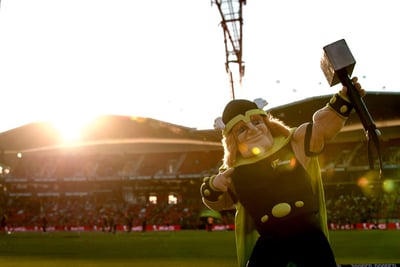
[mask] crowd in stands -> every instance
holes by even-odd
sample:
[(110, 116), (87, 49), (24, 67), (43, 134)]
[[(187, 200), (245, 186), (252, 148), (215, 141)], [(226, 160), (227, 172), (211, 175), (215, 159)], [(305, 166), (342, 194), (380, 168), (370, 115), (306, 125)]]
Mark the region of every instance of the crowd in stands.
[[(173, 204), (162, 202), (156, 204), (146, 201), (138, 203), (124, 200), (121, 196), (113, 198), (104, 198), (91, 194), (80, 196), (66, 196), (62, 194), (55, 196), (40, 196), (33, 194), (29, 196), (10, 196), (9, 193), (0, 194), (0, 216), (6, 218), (8, 226), (66, 226), (96, 226), (98, 230), (115, 225), (178, 225), (183, 229), (197, 229), (205, 223), (200, 216), (201, 210), (205, 208), (201, 202), (200, 195), (194, 196), (189, 200), (184, 198)], [(38, 157), (22, 160), (10, 177), (5, 177), (8, 188), (18, 193), (38, 190), (40, 186), (48, 185), (45, 190), (61, 191), (60, 188), (74, 190), (77, 183), (67, 179), (84, 177), (86, 182), (79, 182), (79, 191), (92, 190), (94, 179), (101, 178), (103, 182), (116, 177), (122, 181), (128, 177), (134, 176), (138, 179), (148, 176), (155, 180), (159, 176), (160, 181), (164, 179), (163, 175), (173, 174), (174, 179), (181, 179), (180, 173), (190, 180), (195, 173), (200, 182), (205, 169), (207, 173), (215, 173), (220, 163), (221, 151), (216, 152), (189, 153), (170, 153), (154, 155), (112, 155), (76, 156), (53, 158)], [(332, 153), (325, 153), (321, 158), (321, 163), (327, 183), (326, 198), (329, 223), (344, 224), (384, 221), (400, 221), (400, 184), (398, 180), (391, 191), (363, 192), (355, 180), (351, 178), (352, 172), (347, 167), (367, 166), (367, 152), (364, 144), (343, 144), (329, 146)], [(397, 141), (382, 146), (385, 165), (400, 170), (400, 148)], [(222, 221), (215, 223), (233, 224), (234, 216), (232, 211), (224, 214)], [(329, 168), (344, 168), (341, 175), (336, 174), (329, 180)], [(199, 186), (195, 183), (191, 192), (199, 192)], [(13, 178), (20, 181), (13, 184)], [(37, 177), (43, 180), (34, 182)], [(131, 180), (136, 184), (136, 180)]]
[(132, 204), (121, 201), (100, 201), (90, 197), (24, 197), (22, 198), (9, 198), (2, 208), (3, 212), (7, 217), (7, 223), (9, 227), (26, 226), (35, 226), (42, 227), (44, 220), (47, 226), (60, 226), (64, 227), (89, 226), (104, 230), (115, 225), (136, 226), (145, 224), (150, 225), (179, 225), (183, 228), (197, 228), (199, 223), (199, 206), (188, 203), (169, 204), (165, 203), (153, 204), (149, 203), (145, 204)]
[(363, 223), (377, 223), (400, 222), (400, 184), (397, 184), (393, 191), (389, 192), (383, 192), (379, 187), (379, 190), (375, 189), (375, 191), (363, 192), (355, 185), (338, 185), (327, 187), (327, 202), (328, 222), (340, 225)]
[[(89, 226), (106, 231), (111, 227), (119, 225), (124, 226), (127, 231), (133, 226), (150, 225), (179, 225), (181, 229), (198, 229), (203, 227), (205, 222), (200, 217), (200, 211), (205, 208), (200, 202), (171, 204), (165, 203), (151, 204), (153, 203), (133, 204), (122, 201), (104, 201), (87, 196), (85, 197), (49, 197), (9, 198), (3, 206), (2, 211), (7, 217), (7, 223), (9, 227), (24, 226), (35, 226), (39, 227), (48, 226), (61, 226), (67, 229), (72, 226)], [(372, 223), (395, 221), (400, 222), (400, 189), (395, 192), (369, 196), (364, 195), (356, 186), (343, 186), (329, 187), (327, 195), (328, 222), (341, 225), (367, 222)], [(233, 224), (234, 215), (232, 211), (223, 214), (223, 220), (215, 223)]]

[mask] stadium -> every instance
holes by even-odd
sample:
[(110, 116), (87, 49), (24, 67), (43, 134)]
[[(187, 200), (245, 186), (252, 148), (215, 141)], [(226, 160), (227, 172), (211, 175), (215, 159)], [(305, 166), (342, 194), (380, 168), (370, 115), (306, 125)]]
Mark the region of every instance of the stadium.
[[(319, 158), (325, 193), (329, 233), (328, 238), (338, 267), (365, 266), (400, 266), (400, 96), (397, 77), (393, 63), (398, 56), (398, 41), (390, 31), (398, 22), (394, 1), (357, 4), (345, 3), (348, 9), (356, 10), (349, 19), (327, 19), (343, 13), (343, 5), (336, 3), (326, 8), (326, 4), (291, 1), (256, 1), (243, 13), (244, 0), (223, 0), (209, 2), (197, 1), (159, 2), (103, 1), (9, 1), (2, 6), (1, 78), (3, 119), (0, 134), (0, 265), (10, 267), (68, 266), (215, 267), (238, 267), (241, 235), (235, 232), (235, 209), (218, 212), (207, 209), (201, 200), (200, 187), (204, 178), (217, 173), (222, 162), (221, 132), (213, 129), (201, 130), (183, 125), (189, 121), (198, 127), (203, 119), (207, 123), (226, 98), (220, 89), (226, 86), (224, 75), (229, 79), (230, 99), (236, 99), (237, 89), (245, 89), (245, 95), (264, 96), (267, 88), (270, 103), (276, 105), (266, 111), (293, 128), (311, 120), (314, 112), (327, 104), (333, 94), (307, 98), (324, 88), (314, 67), (318, 60), (330, 87), (340, 82), (349, 89), (355, 62), (344, 40), (348, 40), (363, 61), (358, 76), (366, 81), (364, 85), (374, 89), (363, 98), (368, 109), (367, 114), (351, 113), (345, 126), (335, 139), (326, 144)], [(103, 114), (83, 127), (77, 140), (66, 139), (62, 130), (52, 123), (36, 121), (42, 117), (63, 125), (75, 115), (78, 119)], [(220, 69), (218, 51), (214, 45), (213, 19), (206, 11), (210, 5), (218, 9), (223, 37), (225, 64)], [(294, 237), (282, 247), (288, 256), (306, 252), (301, 258), (310, 259), (310, 252), (317, 256), (318, 245), (310, 249), (308, 233), (302, 243)], [(346, 94), (359, 112), (358, 93), (351, 89)], [(323, 48), (323, 59), (315, 53), (332, 38), (345, 38)], [(365, 115), (371, 115), (376, 128), (365, 127)], [(288, 257), (286, 267), (305, 265)], [(290, 181), (288, 188), (300, 192)], [(263, 186), (259, 195), (266, 195)], [(243, 58), (243, 43), (247, 54)]]
[[(0, 182), (1, 214), (7, 216), (7, 227), (12, 231), (38, 231), (81, 230), (123, 231), (201, 229), (205, 227), (205, 208), (200, 199), (199, 188), (203, 178), (217, 172), (222, 158), (221, 133), (215, 130), (198, 130), (148, 118), (120, 116), (101, 116), (83, 128), (80, 141), (65, 143), (57, 130), (48, 123), (32, 123), (0, 134), (1, 161), (1, 178)], [(344, 128), (334, 140), (326, 146), (319, 158), (326, 192), (329, 225), (331, 229), (375, 228), (388, 229), (400, 229), (400, 124), (400, 93), (369, 92), (364, 99), (380, 133), (379, 151), (373, 143), (369, 144), (363, 127), (356, 113), (350, 116)], [(299, 125), (310, 120), (314, 111), (326, 104), (330, 96), (319, 96), (266, 110), (292, 127)], [(215, 215), (215, 229), (233, 229), (233, 210)], [(373, 158), (373, 169), (369, 164), (369, 158)], [(383, 162), (380, 176), (379, 158)]]

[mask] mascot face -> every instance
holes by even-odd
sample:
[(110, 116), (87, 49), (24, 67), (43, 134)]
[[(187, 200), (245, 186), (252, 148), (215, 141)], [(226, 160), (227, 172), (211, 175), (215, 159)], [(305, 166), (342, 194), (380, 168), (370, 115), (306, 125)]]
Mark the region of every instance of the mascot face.
[(222, 123), (224, 124), (223, 133), (225, 137), (229, 134), (232, 134), (235, 139), (237, 146), (239, 152), (243, 158), (249, 158), (260, 155), (271, 148), (273, 143), (273, 138), (268, 128), (265, 124), (264, 119), (267, 115), (265, 111), (259, 108), (255, 102), (242, 99), (230, 101), (226, 106), (223, 112), (222, 119)]
[(248, 116), (246, 120), (241, 120), (236, 123), (232, 128), (232, 132), (236, 140), (238, 145), (238, 149), (242, 157), (245, 158), (256, 156), (270, 149), (273, 143), (273, 138), (268, 128), (265, 124), (262, 115), (257, 114)]

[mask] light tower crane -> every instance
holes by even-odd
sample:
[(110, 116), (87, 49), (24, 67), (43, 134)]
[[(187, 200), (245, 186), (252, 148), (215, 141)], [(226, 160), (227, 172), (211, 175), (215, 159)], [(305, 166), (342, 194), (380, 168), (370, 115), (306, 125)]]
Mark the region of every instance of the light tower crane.
[[(224, 35), (224, 40), (226, 57), (226, 61), (225, 65), (228, 76), (231, 89), (231, 95), (232, 99), (235, 99), (235, 85), (239, 84), (241, 86), (245, 68), (242, 56), (242, 43), (243, 29), (242, 31), (243, 20), (242, 7), (246, 4), (246, 0), (215, 0), (210, 3), (216, 5), (222, 18), (221, 25)], [(236, 71), (232, 67), (233, 63), (238, 65)]]

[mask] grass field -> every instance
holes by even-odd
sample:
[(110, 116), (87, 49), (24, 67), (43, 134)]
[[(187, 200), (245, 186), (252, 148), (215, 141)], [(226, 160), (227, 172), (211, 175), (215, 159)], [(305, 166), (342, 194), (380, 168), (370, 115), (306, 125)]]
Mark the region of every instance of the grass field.
[[(97, 232), (87, 232), (83, 233), (71, 232), (36, 233), (16, 233), (0, 235), (0, 266), (11, 267), (15, 266), (44, 267), (69, 267), (112, 266), (171, 267), (237, 267), (233, 232), (208, 232), (200, 231), (152, 232), (138, 232), (113, 234)], [(343, 264), (350, 263), (400, 263), (400, 231), (391, 231), (378, 230), (374, 231), (331, 231), (331, 241), (338, 263)]]

